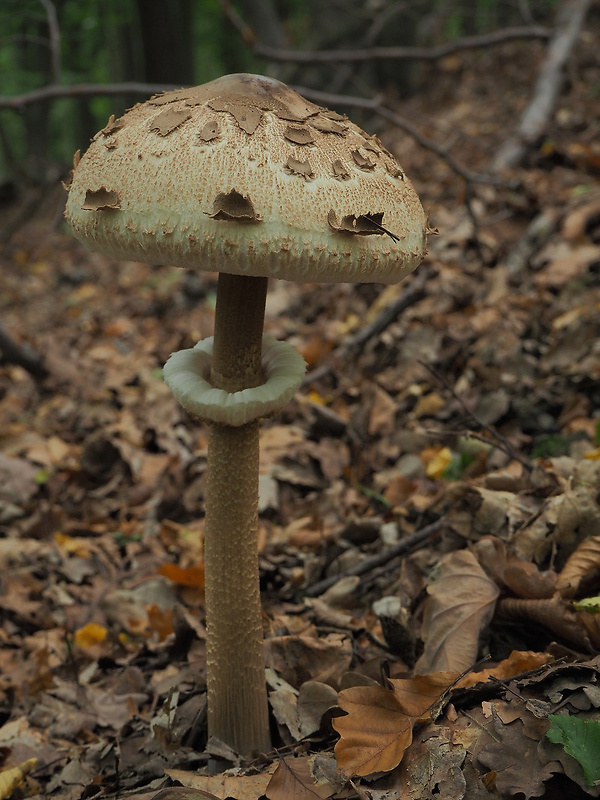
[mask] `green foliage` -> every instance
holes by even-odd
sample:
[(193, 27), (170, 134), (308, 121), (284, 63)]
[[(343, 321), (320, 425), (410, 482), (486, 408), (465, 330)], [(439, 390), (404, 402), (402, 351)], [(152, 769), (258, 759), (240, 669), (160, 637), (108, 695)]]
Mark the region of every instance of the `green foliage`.
[(465, 470), (474, 460), (474, 456), (468, 453), (453, 453), (452, 459), (443, 474), (444, 478), (451, 481), (455, 481), (460, 480)]
[(589, 786), (594, 786), (600, 779), (600, 721), (560, 715), (548, 715), (552, 725), (546, 734), (547, 738), (554, 743), (562, 744), (564, 751), (577, 760), (583, 769), (586, 782)]

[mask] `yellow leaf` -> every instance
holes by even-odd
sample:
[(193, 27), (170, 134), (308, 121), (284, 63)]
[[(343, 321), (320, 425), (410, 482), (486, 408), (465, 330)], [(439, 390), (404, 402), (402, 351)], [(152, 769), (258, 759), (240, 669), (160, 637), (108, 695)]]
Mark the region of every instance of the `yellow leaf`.
[(442, 447), (428, 462), (426, 468), (427, 477), (432, 478), (441, 478), (452, 460), (452, 451), (447, 447)]
[(588, 451), (584, 454), (584, 458), (590, 460), (600, 460), (600, 447)]
[(37, 758), (30, 758), (17, 766), (4, 771), (0, 772), (0, 800), (7, 800), (15, 789), (22, 783), (25, 777), (37, 765)]
[(108, 632), (106, 628), (96, 623), (89, 623), (75, 631), (74, 638), (74, 644), (82, 648), (89, 648), (104, 641), (106, 638)]
[(69, 536), (69, 535), (56, 531), (53, 535), (54, 542), (67, 554), (83, 558), (88, 558), (90, 555), (90, 551), (89, 547), (84, 539)]

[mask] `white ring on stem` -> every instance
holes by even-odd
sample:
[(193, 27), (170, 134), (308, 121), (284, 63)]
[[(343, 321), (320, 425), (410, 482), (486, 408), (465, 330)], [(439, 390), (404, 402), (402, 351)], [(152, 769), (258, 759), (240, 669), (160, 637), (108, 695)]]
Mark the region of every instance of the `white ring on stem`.
[(306, 365), (302, 357), (293, 346), (286, 342), (277, 341), (272, 335), (263, 334), (262, 366), (267, 379), (264, 384), (232, 393), (214, 387), (209, 383), (214, 337), (203, 339), (192, 348), (175, 352), (170, 356), (163, 369), (164, 379), (179, 403), (190, 413), (204, 420), (236, 427), (261, 418), (278, 411), (288, 402), (298, 389), (305, 375)]

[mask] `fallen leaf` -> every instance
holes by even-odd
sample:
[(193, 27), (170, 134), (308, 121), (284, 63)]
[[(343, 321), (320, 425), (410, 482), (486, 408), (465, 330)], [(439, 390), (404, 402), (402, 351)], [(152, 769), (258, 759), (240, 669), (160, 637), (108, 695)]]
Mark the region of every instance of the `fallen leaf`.
[(545, 653), (538, 653), (531, 651), (515, 651), (511, 652), (510, 656), (500, 662), (494, 667), (476, 672), (470, 672), (457, 683), (457, 687), (464, 688), (469, 687), (488, 680), (489, 678), (493, 677), (499, 680), (506, 680), (517, 675), (534, 670), (554, 660), (552, 655)]
[(305, 757), (282, 759), (279, 763), (265, 791), (265, 795), (271, 800), (326, 800), (334, 793), (334, 789), (328, 784), (318, 784), (311, 771), (311, 757)]
[(164, 772), (174, 780), (178, 781), (188, 788), (208, 792), (219, 800), (225, 800), (229, 798), (236, 800), (254, 800), (264, 794), (271, 777), (270, 773), (266, 772), (255, 775), (229, 775), (223, 774), (212, 776), (197, 775), (191, 772), (179, 769), (168, 769)]
[(435, 674), (407, 679), (395, 679), (388, 681), (393, 688), (387, 689), (380, 685), (353, 687), (339, 692), (338, 703), (347, 715), (333, 719), (332, 724), (341, 737), (335, 747), (335, 753), (339, 769), (350, 775), (364, 776), (375, 772), (390, 771), (398, 765), (412, 740), (413, 726), (424, 718), (456, 678), (456, 673), (442, 672)]
[(204, 588), (204, 564), (193, 565), (187, 568), (183, 568), (171, 563), (167, 563), (160, 566), (157, 572), (164, 577), (179, 585), (194, 588)]
[(24, 780), (25, 776), (37, 765), (37, 758), (32, 758), (28, 759), (17, 766), (0, 772), (0, 800), (7, 800), (13, 792)]
[(108, 632), (105, 627), (96, 623), (90, 622), (75, 631), (73, 639), (75, 645), (85, 649), (89, 648), (104, 641), (106, 638)]
[(556, 588), (563, 598), (570, 598), (576, 595), (582, 581), (587, 578), (600, 572), (600, 536), (595, 536), (583, 540), (567, 560), (557, 579)]
[(427, 587), (428, 597), (426, 601), (421, 635), (425, 643), (424, 650), (416, 665), (416, 671), (421, 674), (449, 671), (460, 673), (467, 669), (476, 661), (480, 634), (491, 620), (499, 593), (498, 587), (486, 574), (470, 551), (465, 550), (454, 552), (443, 557), (433, 580)]

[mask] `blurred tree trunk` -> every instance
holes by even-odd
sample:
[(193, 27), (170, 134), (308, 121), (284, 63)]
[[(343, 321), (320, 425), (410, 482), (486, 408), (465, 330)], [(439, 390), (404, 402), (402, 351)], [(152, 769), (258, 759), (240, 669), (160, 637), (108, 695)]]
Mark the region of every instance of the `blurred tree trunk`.
[[(24, 113), (25, 121), (26, 150), (28, 154), (28, 162), (25, 167), (30, 178), (35, 182), (42, 180), (46, 162), (48, 149), (50, 103), (45, 101), (25, 107)], [(37, 41), (29, 40), (27, 36), (33, 36), (39, 39), (48, 39), (48, 33), (45, 21), (41, 20), (34, 25), (24, 19), (22, 27), (22, 34), (23, 38), (18, 47), (18, 68), (26, 72), (33, 72), (40, 76), (39, 81), (41, 86), (52, 82), (50, 52), (48, 48), (40, 45)]]
[(144, 79), (151, 83), (170, 83), (182, 85), (194, 84), (194, 69), (192, 25), (192, 0), (170, 0), (169, 4), (161, 0), (135, 0), (142, 38), (142, 43), (144, 58)]

